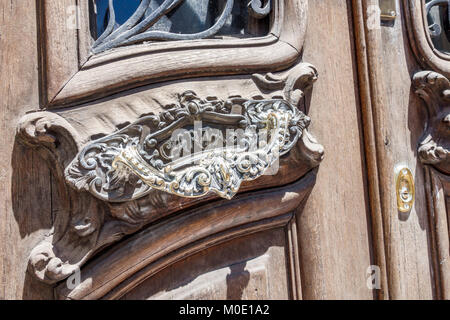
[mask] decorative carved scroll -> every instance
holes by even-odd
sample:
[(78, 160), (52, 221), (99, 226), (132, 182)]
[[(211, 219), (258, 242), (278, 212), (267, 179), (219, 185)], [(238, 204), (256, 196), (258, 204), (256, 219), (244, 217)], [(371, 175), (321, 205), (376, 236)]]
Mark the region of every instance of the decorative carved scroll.
[[(191, 40), (208, 38), (218, 33), (222, 28), (231, 15), (234, 4), (234, 0), (227, 0), (222, 13), (213, 26), (204, 31), (193, 34), (184, 34), (155, 30), (147, 30), (160, 20), (164, 16), (175, 10), (184, 0), (166, 0), (158, 7), (155, 10), (151, 11), (152, 0), (143, 0), (132, 16), (121, 26), (117, 27), (113, 0), (109, 0), (109, 7), (110, 17), (108, 25), (103, 33), (93, 45), (92, 50), (94, 54), (102, 52), (115, 47), (127, 45), (139, 42), (157, 40)], [(251, 0), (249, 3), (249, 10), (251, 15), (258, 19), (266, 17), (271, 12), (271, 0), (267, 1), (265, 7), (262, 0)]]
[(259, 19), (266, 17), (270, 12), (272, 7), (272, 5), (271, 0), (268, 0), (264, 6), (262, 0), (250, 0), (248, 4), (250, 14), (255, 17)]
[(425, 133), (418, 150), (421, 161), (425, 164), (429, 164), (450, 175), (450, 159), (449, 155), (450, 141), (450, 81), (444, 76), (438, 73), (430, 71), (418, 72), (414, 77), (414, 85), (416, 89), (416, 93), (425, 101), (428, 112), (428, 121)]
[[(248, 191), (280, 185), (278, 177), (283, 177), (285, 184), (293, 183), (320, 164), (324, 150), (307, 131), (310, 119), (299, 110), (305, 90), (311, 87), (317, 76), (316, 68), (308, 64), (300, 64), (294, 68), (277, 75), (253, 75), (255, 91), (259, 87), (265, 96), (247, 98), (233, 96), (223, 100), (211, 97), (200, 97), (191, 91), (180, 93), (177, 100), (166, 106), (160, 114), (144, 114), (136, 121), (113, 134), (94, 140), (81, 134), (64, 118), (54, 112), (38, 112), (26, 115), (20, 122), (17, 134), (18, 140), (31, 147), (38, 149), (44, 158), (48, 160), (54, 176), (57, 196), (61, 200), (51, 234), (32, 250), (29, 260), (29, 269), (38, 279), (50, 283), (55, 283), (68, 277), (86, 263), (93, 254), (125, 236), (136, 232), (148, 224), (178, 211), (213, 200), (217, 200), (217, 195), (229, 199), (237, 192), (242, 181), (241, 189)], [(185, 129), (184, 133), (192, 135), (195, 128), (195, 122), (200, 120), (208, 128), (224, 133), (228, 129), (239, 129), (243, 131), (243, 150), (238, 143), (235, 148), (212, 148), (213, 158), (207, 153), (193, 154), (200, 157), (194, 166), (189, 162), (177, 167), (181, 163), (170, 159), (170, 139), (176, 129)], [(277, 176), (261, 176), (273, 163), (271, 159), (280, 155), (280, 171)], [(200, 169), (200, 173), (192, 190), (185, 185), (190, 170)], [(256, 148), (248, 148), (246, 134), (254, 134), (258, 136)], [(147, 175), (145, 170), (151, 170), (154, 176)], [(268, 140), (261, 140), (265, 133)], [(246, 181), (258, 178), (255, 182)], [(156, 178), (163, 182), (159, 185)], [(129, 152), (135, 152), (128, 158)], [(245, 160), (254, 159), (254, 163)], [(180, 161), (187, 160), (181, 156)]]
[[(107, 201), (121, 201), (137, 199), (147, 194), (152, 188), (185, 197), (201, 197), (211, 191), (222, 197), (230, 199), (237, 193), (242, 182), (246, 180), (253, 180), (261, 176), (282, 156), (292, 150), (311, 120), (288, 102), (280, 99), (272, 100), (251, 100), (240, 98), (232, 98), (224, 102), (213, 98), (201, 99), (193, 91), (182, 93), (174, 106), (167, 106), (167, 110), (158, 115), (151, 115), (143, 118), (115, 134), (96, 141), (84, 148), (71, 165), (66, 170), (67, 181), (78, 190), (87, 190), (100, 199)], [(179, 153), (187, 146), (189, 151), (197, 148), (199, 152), (174, 160), (172, 153)], [(195, 128), (195, 123), (200, 123), (201, 128)], [(194, 126), (195, 129), (179, 130)], [(204, 135), (209, 135), (204, 142)], [(237, 107), (239, 112), (233, 112)]]
[(424, 170), (426, 182), (425, 187), (428, 208), (431, 237), (433, 244), (433, 260), (434, 276), (437, 297), (441, 299), (450, 299), (450, 255), (448, 222), (450, 218), (449, 211), (450, 195), (450, 82), (448, 78), (438, 73), (431, 71), (424, 71), (416, 74), (413, 80), (416, 93), (424, 100), (427, 107), (428, 115), (425, 132), (419, 146), (418, 152), (420, 160), (425, 166)]

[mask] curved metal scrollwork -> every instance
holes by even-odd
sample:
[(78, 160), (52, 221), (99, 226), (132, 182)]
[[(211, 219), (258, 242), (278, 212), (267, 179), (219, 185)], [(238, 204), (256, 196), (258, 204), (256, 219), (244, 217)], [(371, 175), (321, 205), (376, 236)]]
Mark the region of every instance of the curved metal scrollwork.
[[(92, 48), (93, 53), (99, 53), (115, 47), (123, 46), (139, 42), (159, 40), (191, 40), (208, 38), (217, 34), (223, 27), (231, 15), (234, 4), (234, 0), (227, 0), (222, 13), (213, 26), (201, 32), (190, 34), (175, 33), (149, 29), (154, 25), (164, 16), (177, 8), (184, 0), (164, 0), (162, 4), (151, 12), (151, 0), (142, 0), (139, 6), (131, 17), (124, 23), (117, 27), (113, 0), (109, 0), (109, 22), (103, 34), (97, 39)], [(271, 12), (271, 0), (267, 0), (265, 6), (262, 0), (250, 0), (248, 5), (250, 14), (254, 17), (260, 19), (265, 17)]]
[[(426, 12), (427, 16), (433, 21), (429, 24), (429, 29), (430, 35), (432, 38), (436, 38), (440, 36), (442, 33), (442, 29), (445, 29), (446, 32), (450, 32), (448, 23), (450, 20), (450, 0), (430, 0), (432, 1), (426, 3)], [(431, 10), (437, 6), (442, 7), (446, 7), (447, 11), (447, 17), (446, 21), (447, 26), (445, 26), (438, 21), (437, 23), (434, 18), (430, 15)]]
[[(216, 195), (229, 199), (238, 191), (266, 190), (245, 199), (243, 194), (230, 208), (240, 207), (242, 203), (250, 203), (275, 192), (280, 196), (283, 208), (293, 198), (299, 198), (291, 208), (296, 208), (312, 187), (315, 174), (312, 169), (318, 167), (324, 156), (324, 149), (308, 132), (310, 118), (300, 111), (304, 104), (305, 93), (311, 88), (318, 76), (316, 68), (310, 64), (300, 63), (290, 70), (273, 74), (256, 74), (223, 91), (210, 91), (224, 84), (220, 78), (213, 85), (197, 84), (195, 88), (202, 91), (205, 99), (191, 91), (182, 90), (179, 95), (171, 90), (179, 85), (168, 86), (161, 96), (156, 87), (138, 98), (140, 106), (131, 113), (128, 102), (107, 100), (104, 105), (112, 103), (111, 118), (121, 128), (104, 137), (104, 133), (111, 132), (110, 121), (93, 121), (79, 126), (81, 119), (67, 114), (62, 115), (48, 111), (31, 113), (23, 117), (17, 130), (17, 141), (37, 150), (48, 161), (54, 178), (55, 194), (58, 198), (58, 215), (49, 234), (31, 250), (29, 258), (29, 272), (41, 281), (52, 284), (61, 281), (76, 272), (96, 253), (122, 238), (175, 213), (207, 203)], [(242, 98), (233, 88), (242, 88), (251, 99)], [(244, 185), (240, 182), (256, 179), (262, 175), (273, 175)], [(449, 88), (446, 84), (440, 81), (439, 89)], [(177, 197), (199, 197), (209, 195), (195, 200)], [(267, 188), (286, 186), (276, 191)], [(244, 216), (235, 223), (249, 220)], [(280, 156), (279, 169), (275, 161)], [(84, 130), (93, 123), (92, 130)], [(98, 120), (104, 118), (101, 111)]]
[(297, 142), (309, 124), (309, 118), (288, 102), (282, 99), (262, 100), (250, 100), (237, 97), (225, 101), (214, 98), (201, 99), (191, 90), (180, 95), (178, 104), (168, 106), (168, 110), (158, 115), (149, 115), (130, 125), (117, 133), (98, 140), (84, 148), (66, 171), (66, 179), (74, 188), (87, 190), (100, 199), (108, 201), (125, 201), (143, 196), (153, 188), (183, 197), (199, 197), (213, 192), (224, 198), (230, 199), (237, 193), (242, 182), (255, 179), (267, 173), (280, 157), (289, 152)]
[(267, 1), (266, 5), (264, 6), (262, 0), (251, 0), (248, 5), (250, 13), (253, 17), (258, 18), (260, 19), (265, 17), (270, 13), (271, 9), (271, 0)]
[(425, 102), (427, 107), (428, 115), (426, 130), (419, 145), (418, 152), (421, 161), (425, 164), (432, 165), (442, 172), (450, 175), (450, 80), (446, 77), (438, 73), (431, 71), (422, 71), (414, 75), (413, 82), (416, 92)]

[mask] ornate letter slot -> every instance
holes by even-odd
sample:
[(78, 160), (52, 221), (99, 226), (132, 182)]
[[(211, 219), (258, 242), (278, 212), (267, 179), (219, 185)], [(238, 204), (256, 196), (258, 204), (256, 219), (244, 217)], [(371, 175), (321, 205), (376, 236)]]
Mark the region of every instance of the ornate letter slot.
[(272, 166), (277, 165), (279, 157), (285, 155), (296, 143), (309, 123), (309, 118), (288, 102), (282, 99), (268, 100), (249, 100), (241, 98), (234, 98), (224, 101), (212, 98), (202, 100), (191, 90), (180, 95), (178, 102), (159, 115), (149, 115), (130, 125), (117, 133), (98, 140), (84, 148), (66, 171), (67, 181), (76, 188), (87, 190), (100, 199), (110, 201), (121, 201), (139, 198), (144, 195), (152, 188), (184, 197), (201, 197), (212, 191), (223, 198), (231, 199), (238, 191), (242, 181), (254, 180), (267, 173)]
[[(323, 148), (307, 131), (311, 119), (298, 109), (304, 97), (304, 93), (317, 78), (317, 71), (312, 65), (302, 63), (280, 74), (259, 74), (233, 81), (229, 88), (223, 88), (222, 99), (211, 95), (211, 90), (223, 84), (215, 80), (206, 80), (201, 86), (170, 83), (164, 86), (161, 97), (158, 87), (105, 101), (80, 109), (64, 110), (59, 113), (46, 111), (27, 114), (18, 127), (18, 138), (28, 146), (37, 148), (50, 165), (55, 179), (55, 200), (58, 210), (52, 231), (30, 254), (30, 271), (42, 281), (53, 283), (67, 278), (87, 262), (94, 253), (127, 235), (135, 233), (144, 227), (176, 212), (215, 201), (214, 206), (239, 207), (244, 195), (230, 201), (239, 191), (254, 192), (253, 196), (270, 197), (269, 188), (279, 188), (278, 193), (283, 204), (275, 214), (285, 213), (297, 207), (312, 186), (311, 170), (320, 164), (324, 153)], [(248, 223), (265, 218), (256, 211)], [(244, 90), (250, 97), (235, 95), (236, 90)], [(132, 101), (139, 101), (135, 109), (129, 108)], [(284, 189), (289, 190), (290, 196), (283, 197)], [(111, 122), (118, 129), (111, 133)], [(269, 209), (267, 218), (275, 211)], [(181, 87), (180, 94), (172, 94)], [(215, 199), (218, 195), (226, 200)]]

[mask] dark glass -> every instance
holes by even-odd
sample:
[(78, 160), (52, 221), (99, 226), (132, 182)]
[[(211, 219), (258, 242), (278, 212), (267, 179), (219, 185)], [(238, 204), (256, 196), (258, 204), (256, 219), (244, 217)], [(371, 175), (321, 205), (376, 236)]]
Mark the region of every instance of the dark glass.
[[(211, 27), (221, 15), (225, 1), (221, 0), (185, 0), (176, 8), (163, 17), (148, 30), (156, 30), (174, 33), (191, 34), (203, 31)], [(235, 0), (232, 14), (229, 18), (224, 26), (217, 35), (242, 36), (260, 36), (267, 35), (269, 31), (270, 16), (260, 20), (259, 19), (255, 27), (255, 21), (250, 22), (247, 6), (249, 0)], [(140, 4), (140, 0), (114, 0), (114, 4), (117, 26), (123, 24), (135, 11)], [(96, 0), (97, 10), (97, 38), (103, 33), (108, 23), (109, 15), (108, 0)], [(147, 14), (162, 4), (164, 0), (152, 0)]]
[[(116, 20), (119, 25), (124, 23), (135, 11), (139, 5), (141, 1), (139, 0), (115, 0), (114, 3), (115, 8)], [(103, 33), (106, 28), (108, 24), (109, 16), (109, 9), (108, 11), (109, 1), (107, 0), (96, 0), (97, 10), (97, 36), (99, 36)]]
[[(441, 3), (440, 5), (436, 5), (432, 7), (427, 17), (428, 24), (430, 29), (430, 34), (434, 47), (438, 50), (449, 55), (450, 51), (450, 32), (449, 11), (450, 9), (446, 3)], [(427, 5), (433, 0), (426, 0)]]

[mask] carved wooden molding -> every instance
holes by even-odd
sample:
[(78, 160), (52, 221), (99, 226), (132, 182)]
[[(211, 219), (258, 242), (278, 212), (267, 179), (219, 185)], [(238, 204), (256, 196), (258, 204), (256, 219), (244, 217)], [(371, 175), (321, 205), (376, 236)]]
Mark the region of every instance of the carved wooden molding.
[[(308, 0), (272, 0), (272, 25), (269, 35), (262, 37), (243, 39), (232, 38), (228, 39), (205, 39), (147, 43), (117, 48), (98, 54), (91, 55), (92, 40), (90, 35), (89, 24), (90, 1), (63, 0), (61, 1), (38, 1), (38, 10), (41, 44), (40, 52), (42, 89), (42, 107), (49, 108), (78, 104), (120, 91), (150, 83), (160, 82), (168, 80), (201, 76), (235, 74), (246, 74), (257, 71), (278, 71), (290, 67), (298, 58), (302, 48), (306, 27)], [(73, 18), (67, 9), (78, 5), (80, 9), (78, 30), (68, 24)]]
[(425, 0), (403, 0), (403, 4), (405, 11), (405, 18), (411, 46), (418, 60), (423, 66), (424, 68), (433, 70), (442, 74), (450, 78), (450, 55), (441, 52), (434, 47), (429, 31), (428, 26), (425, 2)]
[(433, 263), (436, 294), (438, 298), (446, 300), (450, 299), (450, 236), (448, 227), (448, 223), (450, 218), (449, 214), (450, 194), (450, 176), (443, 174), (435, 169), (427, 166), (425, 169), (426, 185), (426, 192), (431, 230), (433, 257)]
[(450, 193), (450, 159), (449, 155), (450, 139), (450, 83), (449, 79), (438, 73), (431, 71), (421, 71), (414, 76), (413, 83), (417, 94), (424, 100), (427, 107), (428, 115), (425, 132), (418, 148), (418, 152), (421, 162), (425, 165), (426, 191), (432, 239), (434, 277), (438, 297), (444, 299), (450, 299), (450, 254), (448, 220), (449, 220), (448, 209)]
[(432, 165), (440, 171), (450, 174), (450, 159), (449, 155), (450, 139), (450, 82), (446, 77), (438, 73), (430, 71), (424, 71), (416, 74), (413, 79), (416, 92), (425, 102), (427, 107), (428, 115), (426, 130), (423, 138), (420, 143), (418, 151), (420, 159), (423, 163)]
[[(88, 264), (82, 271), (80, 284), (74, 288), (69, 288), (65, 282), (61, 283), (56, 290), (57, 298), (74, 300), (85, 299), (118, 299), (149, 277), (168, 266), (180, 260), (205, 249), (240, 236), (287, 225), (295, 219), (293, 213), (307, 196), (313, 187), (315, 179), (315, 172), (310, 172), (301, 180), (289, 186), (240, 195), (232, 201), (224, 200), (184, 213), (176, 218), (149, 228), (135, 235), (124, 243), (112, 248)], [(300, 278), (299, 272), (294, 270), (294, 277), (292, 285), (296, 288), (301, 284), (295, 280)], [(298, 248), (292, 250), (293, 255)]]
[[(189, 198), (201, 197), (211, 192), (230, 200), (238, 191), (242, 182), (254, 180), (262, 176), (278, 161), (279, 157), (288, 153), (297, 142), (310, 121), (303, 113), (286, 101), (280, 99), (268, 100), (251, 100), (240, 98), (232, 98), (226, 101), (211, 99), (201, 99), (193, 91), (181, 93), (177, 102), (159, 115), (152, 115), (145, 117), (114, 134), (100, 139), (85, 147), (66, 170), (66, 180), (78, 190), (87, 190), (100, 199), (106, 201), (125, 201), (137, 199), (154, 189)], [(173, 158), (184, 151), (188, 151), (190, 155)], [(232, 112), (238, 106), (239, 112)], [(203, 143), (209, 144), (205, 150)], [(190, 153), (197, 148), (198, 152)]]
[[(88, 170), (94, 167), (94, 158), (107, 167), (120, 160), (123, 149), (109, 154), (101, 144), (105, 141), (122, 141), (135, 135), (136, 123), (147, 124), (135, 142), (135, 147), (144, 146), (146, 136), (151, 138), (152, 130), (156, 130), (157, 136), (165, 138), (161, 131), (170, 136), (177, 119), (182, 122), (191, 117), (206, 117), (217, 127), (232, 126), (237, 123), (246, 126), (254, 120), (253, 126), (261, 120), (267, 125), (273, 125), (276, 139), (271, 148), (263, 150), (276, 150), (281, 154), (279, 174), (273, 176), (263, 175), (255, 181), (245, 181), (239, 191), (247, 191), (272, 187), (293, 183), (320, 164), (324, 153), (323, 149), (308, 132), (309, 118), (297, 109), (302, 103), (305, 90), (309, 89), (317, 78), (317, 70), (309, 64), (301, 64), (280, 74), (253, 75), (254, 82), (266, 96), (271, 92), (276, 93), (269, 99), (262, 96), (249, 99), (235, 96), (223, 101), (209, 97), (200, 99), (191, 92), (180, 96), (182, 100), (158, 116), (143, 114), (136, 122), (117, 132), (96, 140), (79, 132), (71, 123), (77, 123), (77, 119), (62, 117), (56, 113), (47, 111), (28, 114), (21, 121), (18, 127), (17, 138), (27, 145), (38, 149), (44, 158), (48, 160), (57, 182), (59, 196), (63, 198), (64, 207), (58, 210), (52, 233), (33, 249), (30, 255), (29, 266), (31, 273), (41, 280), (52, 284), (66, 278), (85, 264), (94, 253), (127, 235), (138, 231), (148, 224), (176, 212), (217, 199), (217, 195), (209, 193), (196, 198), (181, 198), (174, 194), (158, 190), (152, 185), (144, 182), (144, 176), (133, 174), (121, 179), (112, 172), (108, 183), (123, 191), (116, 197), (103, 193), (105, 180), (98, 184), (96, 177), (103, 174), (99, 168)], [(73, 170), (87, 150), (99, 151), (102, 157), (86, 158), (86, 170), (76, 177)], [(220, 171), (220, 166), (210, 173), (215, 174), (222, 172), (224, 177), (232, 171)], [(253, 114), (254, 119), (247, 115), (257, 105), (257, 114)], [(113, 113), (112, 117), (122, 117), (123, 113)], [(231, 101), (232, 113), (226, 101)], [(241, 113), (236, 113), (236, 106), (241, 108)], [(103, 128), (98, 126), (99, 133), (103, 133)], [(89, 187), (93, 180), (94, 191)], [(95, 178), (88, 183), (90, 176)], [(232, 194), (224, 195), (228, 199)], [(260, 130), (264, 127), (260, 122)], [(157, 146), (150, 143), (151, 148)], [(199, 112), (205, 106), (203, 113)]]

